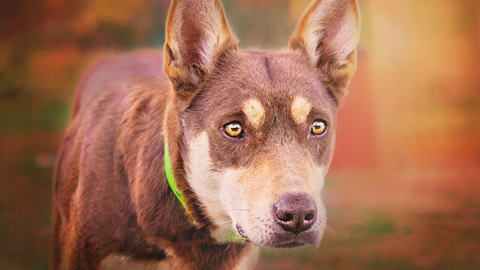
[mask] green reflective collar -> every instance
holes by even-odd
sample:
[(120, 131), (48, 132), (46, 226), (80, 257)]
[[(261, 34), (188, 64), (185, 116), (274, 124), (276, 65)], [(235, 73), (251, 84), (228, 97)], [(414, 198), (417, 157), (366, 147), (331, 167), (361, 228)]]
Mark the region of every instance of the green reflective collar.
[(177, 186), (174, 174), (173, 174), (171, 162), (169, 153), (168, 148), (168, 143), (166, 139), (165, 138), (164, 157), (164, 161), (166, 177), (170, 187), (173, 192), (177, 198), (186, 210), (188, 211), (185, 199), (182, 192)]

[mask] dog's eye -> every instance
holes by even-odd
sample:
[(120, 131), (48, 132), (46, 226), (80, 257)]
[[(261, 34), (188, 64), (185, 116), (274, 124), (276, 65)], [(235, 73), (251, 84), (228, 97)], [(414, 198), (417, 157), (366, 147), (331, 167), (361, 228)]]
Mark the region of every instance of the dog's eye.
[(326, 132), (327, 128), (326, 123), (322, 120), (316, 119), (312, 125), (311, 130), (311, 134), (317, 136), (322, 135)]
[(229, 124), (228, 124), (224, 127), (224, 131), (227, 136), (234, 138), (239, 138), (243, 136), (243, 129), (240, 123), (234, 122)]

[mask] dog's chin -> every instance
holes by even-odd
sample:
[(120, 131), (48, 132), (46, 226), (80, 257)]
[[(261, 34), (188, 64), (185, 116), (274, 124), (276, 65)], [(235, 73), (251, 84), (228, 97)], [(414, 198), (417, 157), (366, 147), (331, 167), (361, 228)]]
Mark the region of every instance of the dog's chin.
[[(242, 236), (249, 240), (246, 240), (256, 245), (259, 246), (278, 248), (291, 248), (309, 245), (317, 247), (319, 242), (318, 240), (322, 237), (320, 233), (312, 230), (301, 233), (297, 235), (287, 232), (279, 232), (274, 234), (269, 237), (265, 237), (257, 236), (251, 238), (247, 235), (243, 234)], [(254, 241), (259, 238), (264, 240), (262, 241)]]
[(293, 242), (281, 244), (274, 247), (279, 248), (293, 248), (302, 246), (306, 245), (304, 243), (300, 243), (300, 242), (293, 241)]

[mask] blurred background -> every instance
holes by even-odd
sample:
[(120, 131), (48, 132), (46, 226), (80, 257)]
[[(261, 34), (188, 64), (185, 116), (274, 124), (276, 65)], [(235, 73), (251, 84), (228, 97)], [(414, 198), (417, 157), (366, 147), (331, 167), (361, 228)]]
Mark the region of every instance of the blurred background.
[[(327, 233), (321, 249), (305, 248), (290, 250), (264, 249), (257, 269), (480, 269), (480, 1), (474, 0), (359, 0), (362, 17), (362, 33), (358, 57), (358, 70), (350, 87), (350, 93), (339, 113), (339, 125), (336, 154), (326, 184), (324, 195), (330, 218)], [(162, 48), (164, 40), (164, 26), (169, 0), (38, 0), (0, 1), (0, 269), (48, 269), (51, 214), (51, 180), (56, 151), (68, 122), (75, 86), (81, 75), (90, 64), (103, 57), (141, 48)], [(241, 48), (270, 49), (285, 48), (297, 21), (310, 0), (223, 0), (228, 19), (239, 39)]]

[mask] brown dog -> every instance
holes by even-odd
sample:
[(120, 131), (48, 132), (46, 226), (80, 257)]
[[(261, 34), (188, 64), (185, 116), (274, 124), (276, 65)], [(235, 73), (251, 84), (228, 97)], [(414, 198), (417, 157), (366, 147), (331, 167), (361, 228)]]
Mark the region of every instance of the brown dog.
[(79, 85), (75, 99), (71, 123), (60, 149), (54, 184), (54, 224), (51, 269), (96, 269), (117, 263), (128, 258), (132, 263), (145, 262), (152, 265), (157, 262), (166, 262), (171, 269), (245, 269), (253, 267), (258, 255), (258, 246), (289, 247), (304, 245), (319, 246), (326, 223), (326, 212), (320, 197), (323, 180), (333, 156), (337, 108), (356, 67), (356, 47), (359, 36), (359, 16), (356, 0), (318, 0), (313, 2), (303, 16), (289, 44), (289, 49), (281, 52), (262, 52), (240, 51), (228, 26), (220, 0), (173, 0), (168, 16), (164, 56), (154, 52), (138, 52), (105, 60), (90, 70)]

